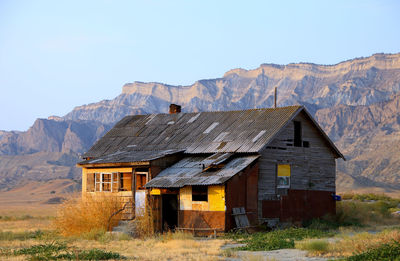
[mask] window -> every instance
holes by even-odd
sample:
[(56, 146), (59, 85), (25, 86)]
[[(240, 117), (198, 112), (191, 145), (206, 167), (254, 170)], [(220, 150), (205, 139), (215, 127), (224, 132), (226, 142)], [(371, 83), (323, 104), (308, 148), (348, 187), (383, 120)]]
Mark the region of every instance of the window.
[(294, 146), (297, 147), (302, 147), (302, 129), (301, 122), (297, 121), (294, 121)]
[(111, 180), (112, 173), (95, 173), (95, 191), (98, 192), (111, 192), (112, 183)]
[(206, 186), (192, 186), (192, 201), (208, 201), (208, 187)]
[(140, 172), (136, 171), (135, 173), (136, 179), (136, 190), (145, 190), (145, 187), (144, 187), (147, 182), (147, 172)]
[(88, 173), (87, 177), (86, 192), (109, 192), (128, 191), (132, 191), (132, 173), (123, 173), (116, 172), (112, 173)]
[(277, 188), (290, 188), (290, 182), (291, 170), (290, 165), (278, 164), (277, 167)]

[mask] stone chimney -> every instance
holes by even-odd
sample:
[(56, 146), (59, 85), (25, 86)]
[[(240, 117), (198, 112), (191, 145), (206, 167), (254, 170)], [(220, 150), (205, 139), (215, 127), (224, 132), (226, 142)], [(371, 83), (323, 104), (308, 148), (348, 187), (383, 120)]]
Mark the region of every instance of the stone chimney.
[(181, 106), (179, 105), (174, 104), (170, 104), (169, 109), (169, 114), (173, 114), (180, 113), (181, 111)]

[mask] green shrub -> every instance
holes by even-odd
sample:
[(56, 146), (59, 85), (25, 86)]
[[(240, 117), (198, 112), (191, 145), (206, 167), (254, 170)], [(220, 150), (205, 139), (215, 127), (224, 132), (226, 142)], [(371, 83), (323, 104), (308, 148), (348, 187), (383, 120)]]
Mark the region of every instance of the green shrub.
[(359, 254), (357, 254), (347, 258), (346, 260), (351, 261), (371, 261), (380, 260), (385, 261), (400, 260), (400, 242), (394, 242), (387, 244), (383, 244), (379, 247), (374, 249), (371, 249)]
[(99, 249), (90, 249), (92, 250), (87, 250), (81, 251), (71, 252), (64, 254), (59, 255), (56, 257), (57, 259), (78, 260), (97, 260), (124, 259), (119, 253), (109, 252)]
[(308, 239), (308, 240), (297, 242), (296, 242), (295, 246), (297, 249), (306, 250), (310, 252), (318, 253), (322, 253), (327, 252), (329, 247), (329, 243), (327, 241), (318, 239)]
[(301, 240), (307, 238), (319, 238), (323, 237), (332, 236), (333, 234), (329, 232), (314, 229), (296, 228), (290, 228), (282, 230), (277, 230), (270, 232), (262, 232), (249, 235), (243, 235), (242, 239), (238, 233), (232, 237), (242, 243), (246, 243), (246, 246), (238, 248), (241, 250), (266, 251), (287, 248), (295, 248), (295, 240)]
[(44, 256), (51, 257), (53, 254), (63, 250), (67, 250), (67, 246), (63, 243), (53, 242), (54, 243), (36, 245), (26, 248), (19, 249), (14, 251), (14, 255), (37, 255), (39, 254)]
[[(57, 260), (61, 259), (68, 260), (96, 260), (125, 259), (119, 253), (109, 252), (103, 250), (97, 249), (86, 250), (72, 249), (64, 243), (56, 242), (52, 242), (52, 243), (36, 245), (27, 248), (23, 248), (18, 250), (15, 250), (11, 253), (16, 256), (21, 255), (25, 255), (30, 256), (29, 260)], [(8, 252), (3, 254), (9, 254)]]

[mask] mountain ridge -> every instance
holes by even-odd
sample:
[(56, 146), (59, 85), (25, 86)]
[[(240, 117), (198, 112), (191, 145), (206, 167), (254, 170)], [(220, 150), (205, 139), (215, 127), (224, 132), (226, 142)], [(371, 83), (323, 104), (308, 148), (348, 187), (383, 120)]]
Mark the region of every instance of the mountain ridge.
[[(263, 64), (252, 70), (232, 69), (219, 78), (198, 80), (191, 85), (172, 85), (160, 83), (133, 82), (123, 85), (121, 94), (112, 99), (75, 107), (71, 112), (62, 117), (51, 116), (47, 119), (38, 119), (27, 132), (0, 132), (0, 163), (3, 157), (7, 157), (7, 164), (0, 164), (0, 189), (2, 177), (11, 180), (13, 171), (19, 172), (17, 180), (28, 176), (47, 177), (39, 172), (31, 172), (36, 167), (18, 168), (17, 164), (23, 158), (30, 163), (30, 157), (39, 157), (37, 153), (60, 153), (55, 159), (38, 161), (43, 171), (52, 170), (59, 178), (72, 177), (79, 180), (79, 171), (71, 164), (72, 158), (78, 159), (80, 153), (86, 150), (116, 122), (126, 115), (134, 114), (167, 113), (169, 104), (174, 103), (182, 105), (183, 112), (234, 110), (273, 107), (274, 89), (278, 87), (278, 106), (301, 104), (307, 108), (342, 152), (346, 153), (347, 162), (338, 162), (339, 182), (348, 182), (356, 186), (385, 186), (392, 188), (394, 182), (399, 183), (400, 156), (394, 148), (400, 144), (400, 62), (400, 53), (396, 54), (376, 54), (369, 57), (351, 59), (334, 65), (320, 65), (308, 63), (296, 63), (285, 65)], [(50, 180), (52, 175), (47, 176)]]

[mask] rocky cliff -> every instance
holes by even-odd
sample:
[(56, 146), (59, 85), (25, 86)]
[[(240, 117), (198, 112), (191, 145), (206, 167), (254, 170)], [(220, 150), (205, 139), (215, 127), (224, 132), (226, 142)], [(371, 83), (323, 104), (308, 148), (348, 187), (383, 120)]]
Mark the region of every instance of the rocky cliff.
[[(18, 157), (32, 157), (38, 153), (61, 153), (58, 158), (42, 162), (62, 162), (62, 156), (71, 158), (86, 150), (117, 121), (127, 114), (135, 114), (167, 112), (169, 103), (181, 104), (184, 112), (200, 111), (231, 110), (268, 107), (273, 105), (274, 87), (278, 88), (278, 106), (297, 104), (303, 104), (316, 118), (327, 133), (335, 142), (348, 159), (346, 162), (339, 162), (339, 186), (355, 187), (376, 186), (399, 189), (400, 173), (399, 153), (396, 148), (400, 145), (400, 54), (376, 54), (369, 57), (350, 60), (334, 65), (320, 65), (304, 63), (283, 65), (264, 64), (253, 70), (235, 69), (228, 72), (221, 78), (204, 80), (200, 80), (189, 86), (176, 86), (159, 83), (149, 83), (137, 82), (125, 84), (122, 89), (122, 93), (114, 99), (77, 107), (62, 118), (52, 117), (46, 120), (39, 119), (27, 132), (0, 132), (0, 159), (0, 178), (6, 176), (12, 180), (13, 173), (29, 173), (24, 169), (18, 168)], [(64, 163), (57, 165), (46, 163), (47, 168), (70, 167), (68, 177), (80, 178), (73, 166)], [(51, 178), (56, 174), (49, 174), (46, 178)], [(32, 177), (41, 176), (31, 172)], [(35, 164), (27, 166), (32, 170)], [(8, 158), (7, 165), (2, 160)], [(67, 172), (61, 169), (59, 173)]]

